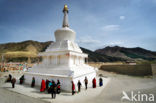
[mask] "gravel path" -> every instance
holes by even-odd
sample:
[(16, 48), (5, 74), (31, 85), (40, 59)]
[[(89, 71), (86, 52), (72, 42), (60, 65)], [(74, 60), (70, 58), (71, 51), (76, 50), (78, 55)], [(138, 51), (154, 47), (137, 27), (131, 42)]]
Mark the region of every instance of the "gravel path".
[[(17, 93), (7, 90), (7, 88), (4, 88), (0, 87), (0, 103), (47, 103), (40, 100), (41, 99), (36, 99), (23, 95), (22, 95), (18, 93)], [(4, 83), (5, 79), (6, 78), (0, 78), (0, 86)], [(10, 85), (11, 87), (11, 84)]]
[(35, 99), (27, 96), (12, 92), (8, 90), (1, 88), (0, 89), (0, 103), (47, 103), (45, 102), (44, 102), (39, 99)]

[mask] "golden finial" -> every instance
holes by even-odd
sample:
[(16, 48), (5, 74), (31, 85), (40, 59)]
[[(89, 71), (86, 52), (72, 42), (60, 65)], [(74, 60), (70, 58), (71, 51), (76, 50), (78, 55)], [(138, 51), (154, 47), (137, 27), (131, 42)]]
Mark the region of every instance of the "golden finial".
[(67, 11), (68, 13), (68, 7), (69, 6), (65, 5), (64, 6), (63, 12)]

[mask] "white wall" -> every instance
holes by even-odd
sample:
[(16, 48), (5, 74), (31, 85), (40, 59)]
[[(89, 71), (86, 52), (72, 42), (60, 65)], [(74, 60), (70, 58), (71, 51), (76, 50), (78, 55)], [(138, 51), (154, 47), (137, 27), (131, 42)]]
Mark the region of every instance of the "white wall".
[(65, 78), (61, 77), (51, 76), (47, 75), (49, 76), (42, 74), (43, 75), (33, 74), (35, 75), (30, 74), (26, 73), (28, 74), (24, 74), (24, 75), (26, 79), (25, 78), (25, 83), (30, 85), (31, 87), (32, 77), (35, 77), (35, 85), (37, 86), (41, 86), (41, 82), (43, 78), (45, 80), (47, 79), (51, 81), (52, 80), (54, 80), (57, 84), (57, 80), (60, 80), (61, 85), (61, 89), (68, 92), (71, 92), (72, 86), (71, 87), (71, 82), (73, 79), (75, 86), (76, 90), (78, 90), (77, 86), (78, 80), (80, 80), (82, 85), (82, 88), (86, 87), (85, 86), (84, 82), (85, 76), (88, 78), (88, 87), (92, 87), (92, 80), (95, 76), (96, 78), (96, 72), (95, 72), (88, 74), (77, 77), (71, 78), (73, 77), (63, 77)]

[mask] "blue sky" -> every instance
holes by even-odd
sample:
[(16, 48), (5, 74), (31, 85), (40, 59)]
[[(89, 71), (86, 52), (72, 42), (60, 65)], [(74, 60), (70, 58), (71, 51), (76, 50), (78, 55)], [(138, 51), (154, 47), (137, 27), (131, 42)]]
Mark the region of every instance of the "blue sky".
[(127, 47), (142, 47), (149, 50), (156, 51), (156, 0), (0, 0), (0, 43), (17, 42), (26, 40), (47, 41), (54, 40), (54, 31), (62, 26), (63, 15), (62, 11), (64, 4), (67, 4), (69, 8), (69, 22), (70, 28), (76, 31), (76, 42), (81, 46), (93, 50), (107, 46), (112, 46), (117, 45)]

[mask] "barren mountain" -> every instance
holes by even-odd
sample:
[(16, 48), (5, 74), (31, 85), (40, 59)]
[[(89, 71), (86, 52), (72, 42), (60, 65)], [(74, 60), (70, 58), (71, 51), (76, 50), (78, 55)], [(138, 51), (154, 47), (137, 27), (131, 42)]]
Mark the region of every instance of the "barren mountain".
[(112, 47), (109, 46), (105, 47), (106, 48), (96, 50), (95, 52), (98, 53), (109, 56), (114, 57), (119, 57), (125, 59), (131, 60), (135, 60), (139, 59), (142, 60), (140, 59), (145, 60), (155, 60), (156, 58), (156, 52), (155, 52), (148, 50), (138, 47), (134, 48), (128, 48), (116, 46)]
[[(51, 41), (45, 42), (41, 42), (29, 40), (30, 41), (25, 41), (16, 43), (12, 43), (0, 44), (0, 57), (2, 57), (2, 54), (6, 59), (7, 57), (7, 61), (19, 61), (17, 62), (23, 61), (27, 61), (28, 57), (34, 58), (33, 60), (34, 62), (36, 57), (37, 59), (37, 54), (40, 52), (46, 51), (44, 50), (53, 42)], [(119, 57), (113, 57), (97, 53), (87, 49), (83, 48), (81, 48), (84, 53), (87, 53), (89, 58), (88, 59), (89, 62), (109, 62), (120, 61), (124, 61), (126, 60)], [(0, 58), (0, 62), (1, 60), (3, 58)]]

